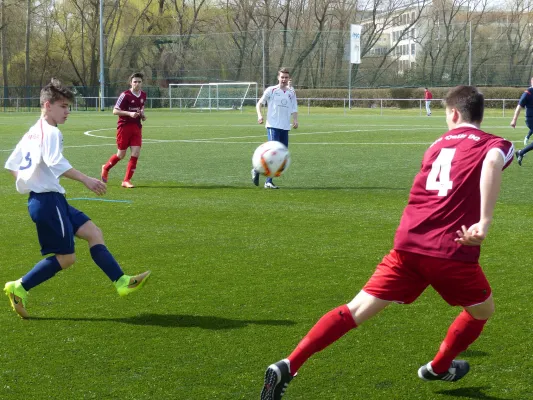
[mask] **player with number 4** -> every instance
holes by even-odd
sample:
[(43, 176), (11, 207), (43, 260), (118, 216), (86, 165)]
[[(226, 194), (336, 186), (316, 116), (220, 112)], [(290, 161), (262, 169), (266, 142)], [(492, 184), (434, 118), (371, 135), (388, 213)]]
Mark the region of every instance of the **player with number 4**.
[(278, 400), (284, 394), (288, 384), (300, 368), (311, 356), (339, 339), (349, 331), (357, 327), (392, 303), (411, 304), (428, 286), (432, 286), (450, 306), (459, 306), (463, 309), (450, 327), (433, 360), (419, 368), (418, 375), (423, 380), (458, 381), (470, 371), (468, 361), (454, 359), (477, 339), (488, 319), (494, 313), (494, 303), (490, 286), (479, 264), (480, 247), (488, 232), (501, 183), (502, 172), (512, 161), (514, 148), (511, 142), (480, 130), (484, 109), (484, 96), (474, 86), (459, 86), (449, 90), (445, 100), (448, 131), (434, 142), (424, 154), (421, 169), (414, 179), (408, 202), (396, 233), (393, 250), (385, 256), (367, 283), (352, 301), (325, 314), (308, 333), (288, 357), (267, 367), (261, 400)]

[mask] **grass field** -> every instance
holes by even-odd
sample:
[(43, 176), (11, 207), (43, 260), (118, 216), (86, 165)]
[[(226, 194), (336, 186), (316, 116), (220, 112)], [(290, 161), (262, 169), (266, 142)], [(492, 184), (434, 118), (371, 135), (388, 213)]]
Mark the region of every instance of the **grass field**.
[[(315, 322), (329, 310), (352, 299), (388, 250), (426, 146), (447, 129), (442, 111), (428, 118), (417, 112), (391, 112), (383, 116), (322, 109), (300, 114), (300, 128), (289, 135), (293, 163), (285, 176), (275, 181), (282, 189), (275, 191), (254, 187), (250, 181), (250, 160), (254, 149), (265, 140), (265, 128), (256, 124), (255, 112), (186, 113), (154, 112), (147, 114), (142, 154), (133, 181), (138, 187), (130, 191), (119, 187), (127, 164), (123, 161), (112, 170), (105, 199), (127, 202), (91, 201), (96, 197), (77, 182), (62, 180), (72, 205), (86, 212), (103, 231), (108, 246), (128, 274), (150, 269), (154, 272), (143, 291), (120, 299), (103, 273), (93, 264), (85, 242), (77, 241), (77, 265), (31, 291), (28, 309), (33, 319), (19, 320), (5, 297), (0, 308), (0, 399), (258, 399), (266, 366), (286, 356)], [(454, 384), (421, 382), (415, 372), (432, 358), (458, 310), (451, 308), (430, 288), (411, 306), (394, 305), (332, 346), (310, 359), (288, 389), (286, 400), (357, 399), (483, 399), (498, 400), (531, 399), (533, 382), (531, 302), (533, 274), (530, 244), (533, 157), (525, 157), (522, 169), (515, 162), (506, 171), (493, 225), (480, 259), (493, 288), (497, 310), (479, 340), (463, 355), (473, 366), (468, 378)], [(11, 175), (0, 174), (2, 205), (0, 283), (19, 278), (41, 259), (34, 226), (26, 212), (26, 198), (16, 192)], [(115, 117), (107, 113), (73, 113), (63, 127), (65, 155), (77, 169), (97, 177), (101, 166), (115, 151)], [(0, 114), (0, 153), (4, 161), (24, 131), (39, 117), (35, 113)], [(525, 129), (522, 118), (516, 131), (508, 126), (511, 117), (501, 118), (501, 111), (488, 112), (483, 128), (514, 141), (520, 149)]]

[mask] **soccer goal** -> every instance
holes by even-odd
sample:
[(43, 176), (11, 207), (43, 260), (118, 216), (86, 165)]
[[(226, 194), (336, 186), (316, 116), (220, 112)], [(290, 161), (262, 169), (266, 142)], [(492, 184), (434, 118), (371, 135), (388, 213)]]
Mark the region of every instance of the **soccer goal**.
[(236, 109), (241, 110), (244, 105), (255, 105), (258, 98), (258, 87), (256, 82), (225, 82), (223, 83), (183, 84), (169, 84), (169, 102), (170, 108), (205, 110), (229, 110)]

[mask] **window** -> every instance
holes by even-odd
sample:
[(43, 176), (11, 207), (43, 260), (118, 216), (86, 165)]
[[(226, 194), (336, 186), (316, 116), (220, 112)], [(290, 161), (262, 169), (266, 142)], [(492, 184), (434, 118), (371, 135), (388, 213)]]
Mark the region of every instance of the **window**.
[(415, 44), (411, 44), (411, 55), (415, 55)]

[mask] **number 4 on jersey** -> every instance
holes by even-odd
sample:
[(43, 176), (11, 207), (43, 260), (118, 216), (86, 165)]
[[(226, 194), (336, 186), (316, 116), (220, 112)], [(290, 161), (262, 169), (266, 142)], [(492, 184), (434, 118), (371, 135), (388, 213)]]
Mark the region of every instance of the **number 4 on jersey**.
[(442, 148), (436, 160), (432, 163), (432, 168), (428, 176), (426, 183), (426, 190), (431, 191), (438, 191), (438, 196), (447, 196), (448, 191), (452, 189), (453, 183), (450, 179), (450, 173), (452, 160), (455, 154), (456, 148)]

